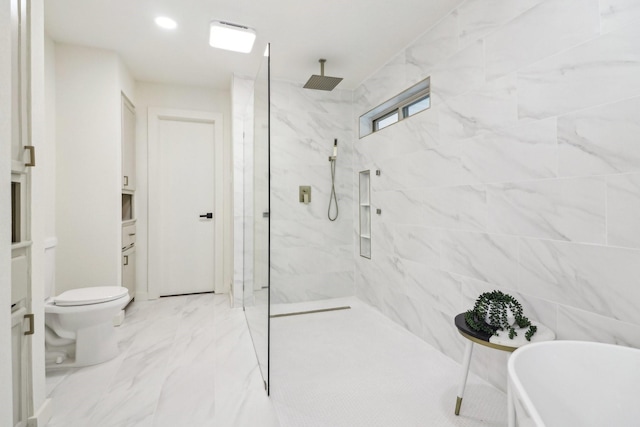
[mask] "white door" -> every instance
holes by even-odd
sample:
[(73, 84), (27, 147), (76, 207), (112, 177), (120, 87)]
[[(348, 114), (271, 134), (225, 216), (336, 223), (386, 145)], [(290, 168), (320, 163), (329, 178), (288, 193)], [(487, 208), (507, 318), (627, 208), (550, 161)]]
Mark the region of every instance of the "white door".
[(150, 109), (149, 114), (149, 264), (149, 294), (162, 296), (214, 291), (220, 288), (222, 247), (221, 170), (222, 122), (218, 115), (207, 113)]

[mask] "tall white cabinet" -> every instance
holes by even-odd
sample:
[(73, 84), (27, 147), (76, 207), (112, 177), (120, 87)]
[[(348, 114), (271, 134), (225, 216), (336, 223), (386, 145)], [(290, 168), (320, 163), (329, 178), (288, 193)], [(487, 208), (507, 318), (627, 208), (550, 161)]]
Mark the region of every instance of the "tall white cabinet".
[(122, 286), (127, 288), (131, 299), (135, 298), (136, 282), (136, 258), (135, 254), (136, 230), (135, 199), (136, 165), (135, 158), (135, 106), (123, 93), (121, 97), (122, 133), (121, 147), (122, 157), (122, 279)]
[[(29, 378), (32, 372), (32, 367), (30, 362), (32, 346), (29, 337), (34, 331), (34, 318), (31, 312), (32, 308), (31, 266), (32, 261), (31, 204), (31, 184), (32, 180), (31, 167), (35, 166), (35, 151), (32, 145), (31, 100), (31, 59), (29, 54), (31, 50), (30, 20), (28, 2), (24, 0), (11, 0), (11, 127), (11, 219), (11, 353), (12, 385), (12, 418), (11, 426), (24, 427), (33, 410), (32, 397), (32, 383)], [(4, 422), (4, 415), (0, 415), (0, 423)]]

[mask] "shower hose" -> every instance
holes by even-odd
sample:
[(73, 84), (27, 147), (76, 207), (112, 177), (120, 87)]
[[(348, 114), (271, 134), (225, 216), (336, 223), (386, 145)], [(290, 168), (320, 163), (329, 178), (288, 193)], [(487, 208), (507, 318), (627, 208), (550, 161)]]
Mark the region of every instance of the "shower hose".
[[(335, 189), (335, 179), (336, 157), (330, 160), (331, 168), (331, 192), (329, 205), (328, 210), (328, 217), (330, 221), (335, 221), (338, 216), (338, 204), (337, 197)], [(331, 217), (331, 206), (335, 201), (335, 216)]]

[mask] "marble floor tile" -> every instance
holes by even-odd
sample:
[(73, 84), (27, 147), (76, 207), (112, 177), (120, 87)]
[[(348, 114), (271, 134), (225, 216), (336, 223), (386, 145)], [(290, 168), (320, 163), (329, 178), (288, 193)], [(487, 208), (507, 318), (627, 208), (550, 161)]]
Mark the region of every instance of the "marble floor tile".
[(166, 427), (188, 426), (201, 427), (214, 426), (218, 427), (255, 426), (278, 427), (279, 423), (272, 404), (265, 392), (242, 309), (231, 309), (227, 295), (202, 294), (166, 298), (141, 302), (135, 301), (128, 307), (125, 322), (117, 330), (121, 353), (114, 359), (99, 365), (81, 368), (47, 372), (47, 388), (49, 397), (53, 399), (53, 416), (47, 427)]
[(272, 313), (284, 313), (348, 305), (352, 309), (271, 319), (272, 333), (271, 398), (266, 394), (243, 310), (230, 308), (228, 296), (211, 294), (165, 298), (156, 301), (132, 302), (122, 326), (117, 329), (122, 351), (115, 359), (96, 366), (47, 372), (47, 389), (53, 401), (54, 415), (47, 427), (166, 427), (186, 426), (244, 427), (367, 426), (506, 426), (506, 396), (476, 375), (470, 375), (461, 416), (453, 415), (459, 370), (458, 364), (355, 297), (276, 306)]

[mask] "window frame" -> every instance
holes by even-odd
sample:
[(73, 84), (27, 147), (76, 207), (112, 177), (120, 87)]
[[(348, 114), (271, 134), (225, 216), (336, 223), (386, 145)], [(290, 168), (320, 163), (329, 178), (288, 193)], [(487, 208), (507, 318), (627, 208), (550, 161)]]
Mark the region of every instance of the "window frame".
[[(360, 117), (360, 138), (361, 138), (380, 131), (414, 115), (418, 114), (431, 108), (430, 77), (427, 78), (376, 107), (361, 116)], [(429, 98), (429, 106), (412, 114), (408, 114), (407, 108), (424, 100)], [(379, 126), (379, 122), (395, 113), (398, 115), (398, 120), (381, 128)]]

